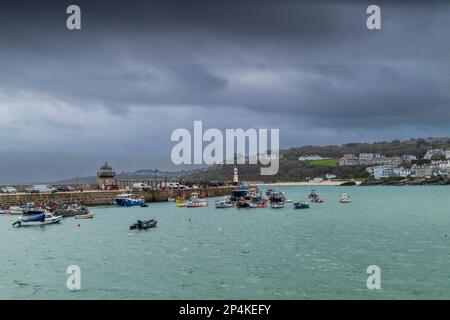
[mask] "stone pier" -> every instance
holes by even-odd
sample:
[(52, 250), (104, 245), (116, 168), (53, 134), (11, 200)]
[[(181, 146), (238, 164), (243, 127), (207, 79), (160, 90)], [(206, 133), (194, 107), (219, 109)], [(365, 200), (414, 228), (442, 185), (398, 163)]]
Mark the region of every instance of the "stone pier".
[(213, 188), (185, 189), (186, 190), (165, 190), (135, 191), (123, 190), (107, 191), (93, 190), (85, 191), (48, 193), (36, 194), (23, 193), (11, 194), (0, 194), (0, 208), (4, 209), (13, 206), (22, 205), (31, 202), (38, 204), (42, 202), (67, 203), (79, 203), (88, 206), (92, 206), (111, 205), (118, 194), (125, 193), (130, 193), (144, 197), (146, 202), (158, 202), (167, 201), (167, 197), (175, 197), (180, 196), (189, 197), (192, 192), (197, 192), (200, 194), (205, 194), (209, 197), (222, 196), (230, 194), (232, 187), (215, 187)]

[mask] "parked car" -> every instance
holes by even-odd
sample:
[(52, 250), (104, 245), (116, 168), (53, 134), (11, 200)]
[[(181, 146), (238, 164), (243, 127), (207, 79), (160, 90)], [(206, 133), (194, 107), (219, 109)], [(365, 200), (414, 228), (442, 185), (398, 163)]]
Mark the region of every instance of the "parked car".
[(137, 183), (134, 183), (133, 185), (133, 189), (136, 190), (151, 190), (152, 188), (151, 186), (145, 183), (141, 182)]
[(5, 193), (16, 193), (17, 191), (14, 187), (8, 186), (6, 186), (2, 188), (2, 192)]
[(56, 188), (48, 185), (34, 185), (25, 189), (25, 192), (30, 193), (54, 193), (58, 191)]
[(71, 192), (75, 191), (75, 188), (73, 186), (67, 185), (65, 186), (59, 187), (58, 190), (60, 192)]

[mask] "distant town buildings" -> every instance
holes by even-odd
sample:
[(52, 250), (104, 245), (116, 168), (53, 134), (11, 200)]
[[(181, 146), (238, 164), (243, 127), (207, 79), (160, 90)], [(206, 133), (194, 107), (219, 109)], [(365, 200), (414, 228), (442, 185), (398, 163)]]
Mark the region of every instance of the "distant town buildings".
[(413, 161), (417, 160), (417, 156), (413, 155), (404, 154), (406, 155), (402, 155), (401, 157), (403, 161)]
[(375, 179), (389, 178), (394, 177), (394, 171), (393, 167), (389, 166), (378, 166), (373, 168), (373, 174)]
[(375, 179), (391, 178), (396, 177), (403, 177), (403, 178), (407, 177), (411, 175), (411, 173), (410, 169), (405, 168), (401, 167), (396, 168), (392, 166), (377, 166), (372, 168), (372, 172)]
[(369, 153), (362, 153), (357, 156), (353, 154), (346, 154), (340, 159), (339, 165), (344, 166), (364, 166), (385, 165), (389, 165), (396, 166), (400, 165), (403, 160), (401, 157), (387, 157), (383, 155), (379, 154)]
[(411, 169), (411, 176), (414, 177), (422, 178), (425, 177), (431, 177), (433, 174), (433, 167), (430, 165), (413, 165)]
[(433, 158), (442, 156), (443, 150), (441, 149), (429, 149), (425, 155), (424, 154), (424, 159), (425, 159), (429, 160)]
[[(353, 165), (367, 166), (366, 171), (376, 179), (399, 177), (406, 178), (404, 177), (425, 178), (435, 176), (450, 176), (450, 151), (446, 151), (442, 149), (429, 149), (423, 158), (424, 160), (428, 160), (428, 163), (414, 163), (419, 160), (417, 156), (408, 154), (403, 155), (400, 157), (387, 157), (380, 154), (368, 153), (362, 153), (357, 156), (353, 154), (347, 154), (342, 157), (340, 161), (340, 166), (355, 166)], [(408, 169), (400, 165), (405, 162), (409, 162)]]

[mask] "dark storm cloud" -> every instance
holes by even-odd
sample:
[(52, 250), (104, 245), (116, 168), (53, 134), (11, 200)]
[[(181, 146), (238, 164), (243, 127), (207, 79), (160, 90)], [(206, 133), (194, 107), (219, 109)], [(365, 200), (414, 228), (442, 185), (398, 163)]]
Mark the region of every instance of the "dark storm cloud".
[[(210, 126), (222, 128), (239, 126), (280, 128), (282, 145), (343, 143), (354, 140), (377, 140), (425, 135), (444, 135), (448, 132), (450, 69), (449, 53), (450, 5), (444, 1), (430, 1), (425, 5), (418, 1), (377, 1), (382, 10), (382, 30), (370, 32), (365, 26), (369, 1), (163, 1), (96, 1), (2, 1), (0, 11), (0, 111), (4, 111), (0, 133), (10, 138), (1, 145), (2, 149), (69, 147), (86, 152), (104, 152), (118, 141), (127, 146), (123, 152), (142, 150), (143, 140), (146, 150), (168, 154), (170, 133), (174, 128), (191, 126), (193, 120), (202, 120)], [(68, 31), (65, 27), (66, 7), (74, 3), (80, 5), (82, 12), (82, 31)], [(127, 138), (132, 131), (134, 139)]]

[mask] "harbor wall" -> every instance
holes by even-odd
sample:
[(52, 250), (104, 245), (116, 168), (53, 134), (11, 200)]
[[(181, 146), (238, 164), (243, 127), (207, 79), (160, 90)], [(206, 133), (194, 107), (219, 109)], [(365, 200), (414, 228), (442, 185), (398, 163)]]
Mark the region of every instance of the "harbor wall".
[(160, 202), (167, 201), (167, 197), (173, 197), (182, 196), (189, 197), (192, 192), (197, 192), (200, 194), (205, 194), (209, 197), (222, 196), (230, 194), (232, 187), (215, 187), (213, 188), (205, 188), (178, 190), (161, 190), (139, 191), (115, 190), (107, 191), (95, 190), (85, 191), (48, 193), (36, 194), (21, 193), (13, 194), (0, 194), (0, 208), (4, 209), (13, 206), (22, 205), (28, 202), (33, 202), (37, 204), (44, 202), (65, 203), (79, 203), (88, 206), (92, 206), (111, 205), (118, 194), (127, 193), (144, 196), (146, 202)]

